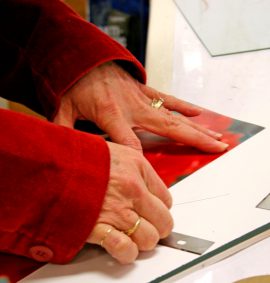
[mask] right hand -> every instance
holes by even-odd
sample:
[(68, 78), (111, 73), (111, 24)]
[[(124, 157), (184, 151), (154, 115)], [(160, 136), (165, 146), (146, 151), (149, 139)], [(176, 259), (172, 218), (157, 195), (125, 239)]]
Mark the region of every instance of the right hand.
[[(104, 238), (103, 246), (109, 254), (123, 264), (131, 263), (137, 258), (139, 251), (148, 251), (154, 249), (159, 240), (169, 235), (173, 227), (173, 220), (168, 209), (172, 206), (172, 199), (170, 194), (165, 185), (151, 166), (141, 153), (131, 148), (117, 144), (108, 142), (111, 158), (110, 177), (107, 190), (102, 208), (98, 219), (87, 241), (87, 242), (99, 245)], [(141, 222), (137, 229), (132, 235), (128, 236), (122, 232), (127, 230), (133, 226), (140, 217)], [(105, 235), (111, 227), (112, 231)]]

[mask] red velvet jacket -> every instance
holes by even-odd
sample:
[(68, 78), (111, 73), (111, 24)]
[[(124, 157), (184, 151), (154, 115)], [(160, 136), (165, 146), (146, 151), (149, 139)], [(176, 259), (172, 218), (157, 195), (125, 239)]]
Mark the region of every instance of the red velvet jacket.
[[(64, 263), (72, 259), (82, 247), (98, 216), (106, 190), (109, 172), (109, 153), (105, 141), (97, 136), (58, 126), (46, 121), (0, 108), (0, 251), (31, 257), (41, 261), (49, 261), (57, 263)], [(116, 60), (141, 81), (145, 82), (145, 74), (141, 65), (129, 52), (89, 23), (82, 19), (59, 0), (0, 0), (0, 95), (8, 99), (23, 103), (51, 120), (57, 111), (61, 95), (81, 77), (92, 68), (107, 61)]]

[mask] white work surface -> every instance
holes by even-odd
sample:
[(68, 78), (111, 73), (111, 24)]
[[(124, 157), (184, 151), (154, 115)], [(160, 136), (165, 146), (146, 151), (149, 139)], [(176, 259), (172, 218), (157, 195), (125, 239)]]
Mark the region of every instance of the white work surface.
[[(269, 114), (270, 100), (270, 50), (246, 53), (213, 58), (207, 52), (171, 0), (152, 0), (152, 7), (148, 51), (152, 54), (148, 56), (147, 67), (149, 74), (149, 82), (152, 86), (171, 93), (181, 98), (226, 115), (262, 126), (266, 129), (196, 172), (171, 188), (174, 201), (172, 212), (175, 223), (174, 231), (216, 242), (206, 253), (207, 253), (269, 222), (270, 218), (270, 210), (256, 208), (257, 204), (270, 193), (270, 176), (269, 171), (270, 149), (270, 118)], [(141, 253), (138, 260), (132, 265), (122, 266), (114, 261), (99, 248), (90, 251), (84, 250), (72, 263), (62, 266), (49, 264), (26, 278), (21, 282), (130, 282), (149, 282), (199, 257), (198, 255), (158, 245), (155, 251), (148, 253)], [(198, 265), (199, 270), (187, 275), (182, 272), (166, 281), (171, 282), (204, 282), (231, 282), (251, 275), (270, 274), (270, 240), (269, 235), (262, 234), (263, 240), (236, 254), (208, 267), (204, 267), (204, 263)], [(165, 72), (163, 79), (159, 79)]]

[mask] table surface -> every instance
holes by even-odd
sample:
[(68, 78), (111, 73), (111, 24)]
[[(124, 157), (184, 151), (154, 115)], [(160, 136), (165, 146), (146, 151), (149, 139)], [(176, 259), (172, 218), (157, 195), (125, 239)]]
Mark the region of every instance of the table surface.
[[(147, 63), (148, 81), (150, 85), (165, 92), (170, 93), (180, 98), (230, 116), (270, 127), (270, 120), (268, 109), (270, 105), (269, 87), (270, 75), (270, 66), (269, 62), (270, 50), (228, 55), (214, 58), (209, 55), (200, 41), (194, 33), (173, 1), (152, 0), (152, 13), (149, 38)], [(270, 273), (269, 253), (270, 249), (270, 238), (220, 262), (193, 273), (177, 281), (182, 283), (195, 282), (199, 283), (224, 282), (231, 282), (235, 280), (251, 276)]]

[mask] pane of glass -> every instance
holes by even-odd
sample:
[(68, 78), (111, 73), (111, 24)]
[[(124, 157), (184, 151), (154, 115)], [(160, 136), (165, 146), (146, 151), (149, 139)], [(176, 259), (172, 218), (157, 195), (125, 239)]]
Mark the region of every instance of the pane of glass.
[(270, 18), (269, 14), (270, 10), (270, 0), (182, 0), (175, 0), (175, 2), (199, 38), (212, 56), (215, 56), (270, 48)]

